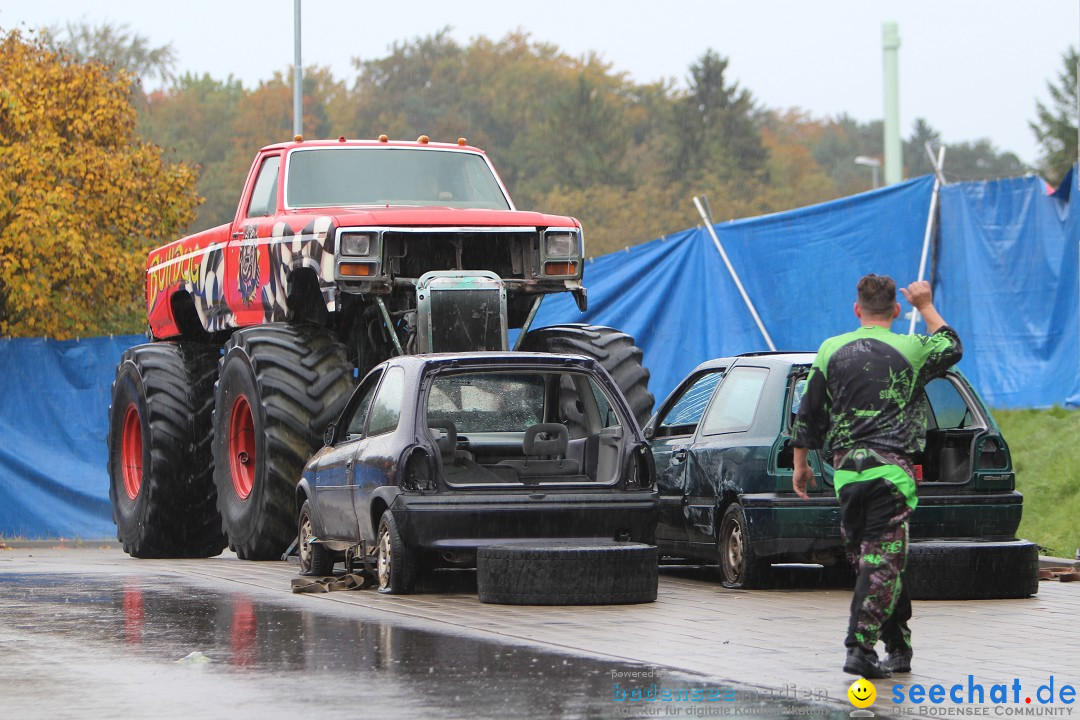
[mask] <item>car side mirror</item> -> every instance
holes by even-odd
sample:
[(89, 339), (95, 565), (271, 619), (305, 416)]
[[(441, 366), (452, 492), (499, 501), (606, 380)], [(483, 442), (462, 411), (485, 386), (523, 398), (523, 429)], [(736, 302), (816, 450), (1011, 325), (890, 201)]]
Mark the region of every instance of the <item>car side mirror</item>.
[(644, 438), (651, 441), (655, 436), (655, 431), (654, 427), (650, 425), (643, 429), (643, 434)]
[(334, 422), (329, 423), (324, 432), (323, 440), (325, 446), (329, 446), (333, 444), (335, 433), (336, 426)]

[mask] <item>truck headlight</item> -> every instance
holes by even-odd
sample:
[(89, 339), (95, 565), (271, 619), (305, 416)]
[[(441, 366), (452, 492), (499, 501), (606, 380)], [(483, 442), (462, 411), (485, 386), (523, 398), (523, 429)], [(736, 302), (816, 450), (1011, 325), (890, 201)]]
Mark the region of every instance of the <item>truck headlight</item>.
[(373, 245), (371, 233), (348, 232), (341, 235), (340, 251), (342, 255), (357, 256), (366, 256), (370, 254)]
[(545, 256), (549, 258), (558, 257), (573, 257), (578, 255), (579, 251), (578, 235), (574, 232), (558, 231), (556, 232), (549, 232), (545, 234)]

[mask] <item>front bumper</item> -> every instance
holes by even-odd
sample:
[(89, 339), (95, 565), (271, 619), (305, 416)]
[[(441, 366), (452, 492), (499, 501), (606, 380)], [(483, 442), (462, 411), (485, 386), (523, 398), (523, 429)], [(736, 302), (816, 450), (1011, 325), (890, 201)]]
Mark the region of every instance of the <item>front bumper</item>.
[(417, 548), (442, 551), (473, 550), (487, 545), (535, 539), (623, 539), (652, 544), (658, 517), (657, 494), (653, 491), (577, 492), (533, 492), (511, 493), (461, 492), (425, 495), (399, 494), (390, 508), (405, 544)]

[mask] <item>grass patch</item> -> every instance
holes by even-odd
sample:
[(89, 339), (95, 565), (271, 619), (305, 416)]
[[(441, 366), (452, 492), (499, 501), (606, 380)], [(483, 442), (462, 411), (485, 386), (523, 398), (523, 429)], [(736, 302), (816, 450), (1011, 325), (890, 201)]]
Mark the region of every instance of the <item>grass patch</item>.
[(1017, 488), (1024, 496), (1024, 510), (1017, 536), (1031, 540), (1046, 548), (1047, 554), (1072, 559), (1080, 545), (1080, 467), (1077, 461), (1076, 442), (1080, 435), (1080, 412), (1055, 407), (1049, 410), (997, 410), (993, 413), (1010, 448), (1017, 479)]

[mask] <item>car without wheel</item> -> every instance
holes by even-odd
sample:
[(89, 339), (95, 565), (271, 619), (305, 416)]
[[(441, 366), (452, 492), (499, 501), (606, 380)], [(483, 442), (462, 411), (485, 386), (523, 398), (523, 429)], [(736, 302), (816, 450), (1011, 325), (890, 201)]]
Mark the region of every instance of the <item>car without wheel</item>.
[(326, 429), (325, 446), (306, 463), (296, 494), (302, 573), (328, 575), (340, 559), (350, 568), (362, 564), (374, 570), (381, 592), (412, 593), (419, 575), (434, 567), (472, 567), (479, 547), (558, 540), (652, 543), (657, 517), (657, 500), (650, 449), (624, 396), (599, 361), (582, 356), (513, 352), (483, 352), (398, 356), (380, 364), (368, 373), (352, 394), (338, 421)]
[[(663, 556), (718, 562), (722, 581), (727, 587), (750, 588), (765, 586), (773, 563), (817, 563), (840, 575), (850, 571), (844, 558), (830, 452), (811, 451), (808, 456), (817, 481), (809, 502), (793, 494), (793, 451), (790, 445), (791, 429), (815, 355), (811, 353), (754, 353), (704, 362), (691, 372), (663, 403), (644, 429), (653, 449), (660, 503), (657, 543)], [(959, 371), (951, 371), (927, 384), (920, 402), (926, 403), (927, 430), (925, 451), (915, 458), (920, 502), (910, 521), (911, 543), (906, 581), (914, 598), (1026, 597), (1038, 591), (1038, 546), (1015, 538), (1023, 509), (1007, 445), (985, 404)]]

